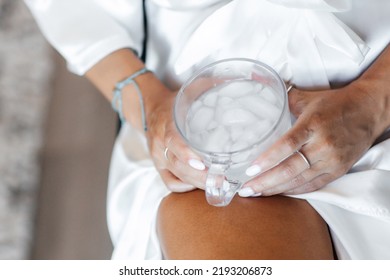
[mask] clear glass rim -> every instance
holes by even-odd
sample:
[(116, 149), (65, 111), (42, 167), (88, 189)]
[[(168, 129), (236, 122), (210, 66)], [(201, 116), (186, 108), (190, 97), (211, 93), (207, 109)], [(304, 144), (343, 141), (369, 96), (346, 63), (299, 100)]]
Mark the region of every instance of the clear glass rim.
[[(180, 88), (178, 93), (175, 99), (173, 116), (174, 118), (175, 125), (179, 133), (186, 143), (187, 145), (200, 152), (204, 154), (217, 154), (221, 156), (227, 156), (247, 151), (258, 145), (262, 142), (270, 135), (272, 134), (279, 125), (283, 118), (286, 112), (286, 107), (288, 103), (288, 99), (286, 87), (285, 83), (280, 76), (273, 68), (266, 64), (260, 61), (252, 59), (246, 58), (228, 58), (213, 62), (197, 70), (190, 78), (186, 80)], [(245, 148), (239, 150), (228, 152), (218, 152), (208, 151), (198, 147), (192, 144), (187, 138), (182, 130), (179, 126), (176, 120), (177, 118), (178, 106), (179, 100), (184, 93), (184, 89), (204, 72), (209, 69), (219, 64), (227, 63), (228, 62), (245, 62), (255, 64), (265, 69), (271, 73), (276, 79), (280, 84), (283, 90), (283, 97), (284, 95), (282, 112), (278, 119), (268, 131), (257, 141), (251, 145)]]

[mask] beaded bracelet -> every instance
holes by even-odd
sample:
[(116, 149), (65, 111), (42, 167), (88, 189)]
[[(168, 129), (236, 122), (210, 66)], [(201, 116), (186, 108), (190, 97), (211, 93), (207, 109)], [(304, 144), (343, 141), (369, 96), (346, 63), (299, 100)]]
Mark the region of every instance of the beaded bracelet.
[(136, 72), (127, 78), (117, 83), (116, 83), (113, 94), (113, 98), (111, 104), (115, 112), (117, 112), (122, 123), (122, 124), (127, 121), (126, 120), (124, 116), (122, 108), (123, 104), (122, 99), (122, 89), (126, 86), (130, 84), (132, 84), (136, 90), (140, 102), (142, 122), (145, 133), (147, 130), (146, 116), (145, 111), (143, 99), (141, 91), (138, 85), (134, 79), (141, 75), (146, 73), (151, 72), (151, 71), (145, 68), (142, 69)]

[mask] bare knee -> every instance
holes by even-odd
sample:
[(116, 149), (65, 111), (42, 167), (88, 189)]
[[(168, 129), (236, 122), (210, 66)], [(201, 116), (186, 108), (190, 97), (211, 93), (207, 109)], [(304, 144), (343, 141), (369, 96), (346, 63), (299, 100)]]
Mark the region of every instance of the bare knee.
[(157, 229), (164, 256), (169, 259), (329, 259), (333, 257), (331, 242), (327, 227), (322, 219), (306, 201), (279, 196), (263, 198), (253, 198), (247, 199), (236, 197), (228, 207), (219, 208), (208, 205), (204, 197), (204, 191), (195, 191), (190, 193), (180, 194), (171, 194), (162, 201), (158, 215)]

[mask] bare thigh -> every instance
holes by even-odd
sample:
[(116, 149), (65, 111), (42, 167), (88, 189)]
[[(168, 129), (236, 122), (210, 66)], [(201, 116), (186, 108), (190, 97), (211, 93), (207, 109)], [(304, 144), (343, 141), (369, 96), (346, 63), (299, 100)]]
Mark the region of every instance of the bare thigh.
[(164, 256), (168, 259), (333, 259), (333, 254), (331, 241), (326, 223), (306, 201), (292, 198), (279, 196), (256, 198), (244, 198), (236, 197), (228, 207), (219, 208), (207, 205), (203, 191), (194, 191), (189, 193), (177, 194), (171, 194), (162, 201), (158, 212), (157, 229)]

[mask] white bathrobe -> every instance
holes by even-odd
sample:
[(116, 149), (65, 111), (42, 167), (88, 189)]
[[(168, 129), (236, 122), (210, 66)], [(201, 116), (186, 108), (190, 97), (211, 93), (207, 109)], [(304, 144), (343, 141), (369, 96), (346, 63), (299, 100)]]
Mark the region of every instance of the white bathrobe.
[[(285, 81), (293, 82), (299, 88), (317, 89), (341, 86), (358, 77), (390, 42), (390, 1), (386, 0), (164, 0), (146, 0), (146, 11), (148, 20), (147, 55), (146, 65), (158, 75), (171, 89), (177, 89), (195, 70), (215, 60), (231, 57), (245, 57), (261, 60), (276, 69)], [(318, 191), (296, 197), (308, 200), (329, 225), (339, 259), (390, 259), (390, 139), (374, 146), (356, 163), (349, 173)], [(81, 75), (106, 55), (120, 48), (131, 48), (140, 55), (144, 36), (142, 0), (25, 0), (48, 40), (66, 58), (70, 70)], [(156, 233), (156, 214), (161, 200), (169, 193), (158, 175), (148, 154), (145, 137), (127, 124), (122, 129), (115, 145), (111, 164), (108, 195), (108, 226), (115, 247), (113, 257), (117, 259), (161, 259), (162, 255)]]

